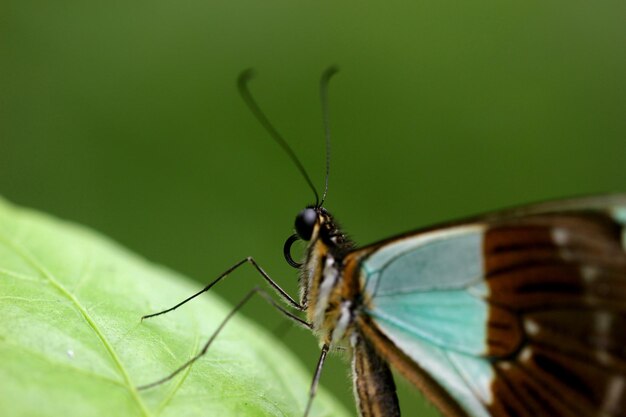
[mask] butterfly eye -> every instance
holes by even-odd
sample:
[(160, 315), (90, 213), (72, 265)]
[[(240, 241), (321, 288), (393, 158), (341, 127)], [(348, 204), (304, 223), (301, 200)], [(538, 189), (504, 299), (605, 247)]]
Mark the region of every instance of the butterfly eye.
[(317, 214), (315, 210), (311, 208), (308, 208), (301, 211), (297, 216), (295, 222), (295, 228), (298, 235), (301, 239), (306, 241), (310, 240), (312, 235), (314, 226), (317, 220)]

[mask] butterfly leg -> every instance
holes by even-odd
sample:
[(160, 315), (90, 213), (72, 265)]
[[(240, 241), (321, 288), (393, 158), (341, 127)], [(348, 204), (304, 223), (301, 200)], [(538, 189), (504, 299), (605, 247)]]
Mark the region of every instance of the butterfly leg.
[(308, 416), (314, 398), (316, 394), (320, 379), (323, 366), (329, 349), (329, 345), (323, 344), (321, 352), (320, 357), (317, 364), (316, 369), (311, 386), (309, 392), (309, 396), (304, 414), (304, 417)]
[(253, 257), (246, 257), (229, 268), (220, 275), (201, 290), (172, 307), (162, 311), (155, 313), (142, 316), (141, 320), (142, 320), (164, 314), (174, 310), (191, 300), (209, 290), (220, 281), (241, 266), (247, 263), (252, 264), (257, 271), (281, 297), (285, 302), (298, 311), (304, 311), (306, 307), (297, 302), (272, 279), (258, 264)]
[(223, 320), (202, 348), (198, 354), (197, 354), (167, 376), (152, 383), (140, 386), (137, 388), (140, 390), (148, 389), (161, 384), (170, 380), (179, 373), (191, 365), (205, 354), (208, 350), (210, 346), (228, 322), (255, 294), (259, 294), (268, 302), (289, 318), (301, 325), (310, 329), (313, 326), (285, 309), (273, 300), (269, 294), (260, 288), (256, 287), (248, 292), (245, 297), (240, 300)]

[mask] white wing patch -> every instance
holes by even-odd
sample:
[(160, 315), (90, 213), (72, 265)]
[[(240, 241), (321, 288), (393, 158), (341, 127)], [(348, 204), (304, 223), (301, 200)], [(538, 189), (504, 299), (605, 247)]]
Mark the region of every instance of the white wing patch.
[(611, 210), (613, 218), (622, 225), (622, 248), (626, 251), (626, 207), (616, 207)]

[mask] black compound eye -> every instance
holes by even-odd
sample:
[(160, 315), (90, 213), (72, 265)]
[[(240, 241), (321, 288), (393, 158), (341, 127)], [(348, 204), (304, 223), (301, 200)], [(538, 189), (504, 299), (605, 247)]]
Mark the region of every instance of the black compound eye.
[(311, 208), (306, 208), (300, 212), (297, 216), (295, 220), (295, 228), (298, 235), (301, 239), (306, 241), (310, 240), (313, 232), (313, 229), (317, 220), (317, 214), (315, 210)]

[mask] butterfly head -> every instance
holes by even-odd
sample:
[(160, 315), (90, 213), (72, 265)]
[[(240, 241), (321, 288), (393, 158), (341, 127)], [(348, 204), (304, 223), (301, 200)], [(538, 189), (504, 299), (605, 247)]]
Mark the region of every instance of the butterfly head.
[(290, 251), (291, 246), (295, 241), (300, 240), (307, 242), (308, 252), (318, 245), (323, 245), (326, 249), (334, 252), (349, 248), (352, 244), (335, 222), (333, 217), (325, 208), (314, 205), (311, 205), (299, 212), (296, 217), (294, 224), (296, 233), (288, 238), (284, 247), (284, 254), (286, 259), (289, 264), (297, 268), (303, 265), (294, 261), (291, 256)]
[(333, 217), (324, 207), (309, 206), (298, 213), (295, 220), (295, 231), (299, 239), (308, 242), (313, 242), (321, 239), (322, 242), (330, 247), (342, 248), (348, 242), (346, 237), (335, 222)]
[(322, 221), (319, 217), (318, 210), (314, 207), (308, 207), (303, 210), (296, 216), (295, 223), (295, 230), (297, 235), (301, 240), (308, 241), (313, 237), (313, 234), (316, 230), (316, 226), (318, 226), (317, 229), (319, 230), (318, 224)]

